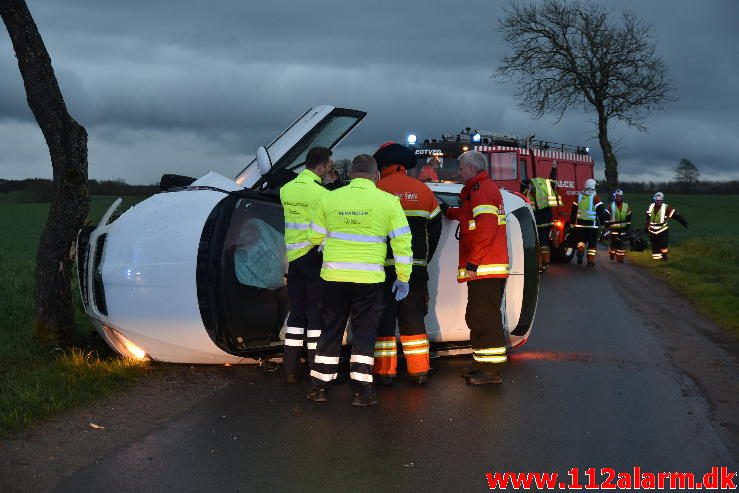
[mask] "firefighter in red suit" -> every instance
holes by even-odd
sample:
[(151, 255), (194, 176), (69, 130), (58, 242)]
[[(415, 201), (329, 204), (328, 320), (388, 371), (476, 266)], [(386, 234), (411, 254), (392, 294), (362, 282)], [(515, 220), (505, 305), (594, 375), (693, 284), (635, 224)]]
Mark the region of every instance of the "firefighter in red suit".
[(459, 221), (459, 253), (458, 282), (467, 283), (468, 297), (465, 319), (470, 331), (470, 339), (473, 351), (473, 366), (464, 370), (463, 375), (469, 384), (502, 384), (502, 368), (507, 360), (505, 337), (502, 324), (501, 303), (506, 281), (509, 274), (509, 262), (506, 233), (506, 219), (502, 196), (498, 187), (489, 177), (487, 170), (487, 161), (484, 155), (477, 151), (468, 151), (460, 156), (460, 173), (466, 183), (460, 194), (460, 207), (448, 208), (445, 213), (448, 218)]
[(400, 302), (396, 302), (391, 289), (395, 279), (394, 254), (389, 246), (386, 263), (385, 298), (385, 307), (376, 342), (374, 371), (377, 382), (388, 385), (392, 383), (397, 374), (396, 322), (399, 330), (408, 379), (419, 384), (426, 383), (430, 369), (429, 344), (424, 321), (429, 300), (427, 266), (436, 250), (442, 229), (441, 212), (437, 199), (429, 187), (417, 179), (407, 175), (406, 171), (415, 167), (417, 159), (412, 150), (398, 143), (385, 142), (373, 156), (381, 170), (381, 178), (377, 183), (377, 188), (398, 197), (406, 215), (412, 236), (413, 265), (410, 280), (410, 290), (408, 296)]

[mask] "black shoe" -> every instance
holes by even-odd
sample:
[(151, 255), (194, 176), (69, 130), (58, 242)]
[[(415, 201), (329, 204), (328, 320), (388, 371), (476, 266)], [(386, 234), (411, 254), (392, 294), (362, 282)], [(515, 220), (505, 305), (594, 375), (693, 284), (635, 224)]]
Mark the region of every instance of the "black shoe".
[(479, 371), (479, 368), (471, 367), (464, 367), (462, 370), (462, 374), (460, 375), (464, 378), (467, 378), (476, 373)]
[(314, 402), (320, 403), (328, 401), (327, 392), (326, 388), (322, 387), (312, 387), (307, 396), (308, 399)]
[(289, 384), (293, 384), (298, 382), (299, 378), (297, 374), (286, 374), (285, 378), (285, 382)]
[(364, 407), (374, 405), (378, 403), (377, 395), (373, 387), (370, 385), (354, 391), (353, 395), (352, 406), (359, 407)]
[(596, 264), (593, 262), (588, 262), (587, 265), (589, 267), (595, 267)]
[(487, 371), (480, 371), (467, 377), (466, 378), (466, 383), (474, 385), (493, 384), (502, 384), (503, 382), (501, 373), (499, 372), (492, 373)]
[(427, 372), (422, 374), (412, 375), (407, 375), (407, 380), (417, 384), (426, 384), (428, 381), (428, 376)]
[(381, 385), (387, 386), (391, 386), (393, 384), (394, 380), (394, 376), (386, 375), (377, 375), (377, 374), (373, 376), (373, 380), (377, 383)]

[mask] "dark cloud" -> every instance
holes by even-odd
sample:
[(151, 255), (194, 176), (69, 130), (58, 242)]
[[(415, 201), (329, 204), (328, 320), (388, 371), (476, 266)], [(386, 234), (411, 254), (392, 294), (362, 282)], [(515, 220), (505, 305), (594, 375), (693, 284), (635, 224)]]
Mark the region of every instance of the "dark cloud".
[[(70, 111), (90, 133), (90, 174), (97, 178), (123, 178), (131, 182), (153, 182), (164, 172), (203, 173), (210, 168), (231, 176), (249, 159), (258, 145), (265, 144), (309, 106), (323, 103), (366, 110), (369, 116), (336, 153), (340, 156), (371, 150), (386, 139), (402, 139), (411, 131), (420, 136), (436, 136), (469, 126), (524, 136), (530, 132), (549, 140), (588, 146), (601, 163), (591, 115), (571, 112), (556, 126), (553, 117), (533, 120), (516, 106), (513, 83), (502, 84), (490, 77), (506, 48), (495, 28), (506, 2), (466, 2), (376, 1), (361, 5), (340, 1), (286, 2), (192, 1), (37, 0), (30, 5), (50, 53)], [(683, 156), (692, 160), (707, 177), (739, 177), (739, 64), (738, 3), (732, 0), (697, 3), (691, 0), (647, 2), (627, 1), (603, 3), (614, 9), (632, 8), (654, 25), (659, 53), (664, 57), (681, 99), (666, 110), (647, 117), (648, 134), (616, 125), (611, 133), (618, 144), (621, 173), (626, 177), (670, 177), (672, 169)], [(0, 149), (0, 177), (49, 176), (48, 154), (25, 101), (22, 83), (6, 32), (0, 30)]]

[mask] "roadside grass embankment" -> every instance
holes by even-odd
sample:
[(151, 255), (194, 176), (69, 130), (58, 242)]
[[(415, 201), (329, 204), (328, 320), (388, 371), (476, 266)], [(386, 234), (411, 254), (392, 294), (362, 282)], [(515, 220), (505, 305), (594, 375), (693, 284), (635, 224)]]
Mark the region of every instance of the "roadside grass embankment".
[[(628, 252), (627, 260), (645, 268), (655, 276), (666, 281), (673, 288), (694, 302), (699, 311), (715, 321), (739, 340), (739, 229), (739, 195), (668, 195), (665, 201), (687, 219), (689, 228), (685, 229), (675, 219), (670, 222), (670, 249), (668, 262), (652, 261), (650, 246), (642, 253)], [(644, 228), (647, 207), (651, 200), (651, 195), (641, 194), (628, 194), (625, 198), (634, 211), (633, 224), (635, 228)]]
[[(0, 310), (0, 436), (80, 404), (112, 393), (133, 383), (147, 368), (147, 364), (118, 357), (101, 345), (63, 350), (38, 345), (32, 339), (33, 290), (36, 251), (48, 212), (49, 203), (35, 203), (23, 192), (0, 193)], [(78, 332), (88, 337), (94, 329), (85, 316), (76, 290), (72, 295), (76, 306)], [(93, 198), (90, 217), (97, 221), (115, 198)], [(134, 201), (127, 199), (126, 204), (131, 205)]]

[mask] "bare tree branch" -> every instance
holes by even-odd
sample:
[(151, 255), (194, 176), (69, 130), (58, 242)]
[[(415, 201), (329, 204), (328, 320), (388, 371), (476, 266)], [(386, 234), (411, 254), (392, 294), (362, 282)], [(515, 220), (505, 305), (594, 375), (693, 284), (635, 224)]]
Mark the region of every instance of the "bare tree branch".
[(513, 52), (503, 58), (495, 74), (501, 81), (514, 80), (519, 84), (516, 94), (521, 108), (540, 118), (549, 113), (555, 114), (558, 123), (569, 108), (597, 113), (598, 135), (606, 164), (606, 176), (609, 188), (616, 189), (618, 182), (617, 161), (608, 137), (609, 122), (614, 119), (641, 130), (646, 130), (643, 117), (653, 111), (663, 109), (666, 104), (676, 99), (663, 60), (656, 55), (655, 43), (652, 36), (652, 26), (640, 20), (633, 12), (624, 11), (619, 18), (602, 5), (560, 0), (546, 0), (527, 4), (513, 3), (504, 11), (505, 15), (499, 22), (499, 30)]

